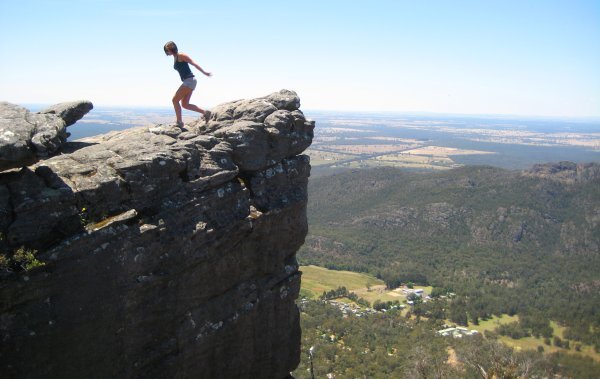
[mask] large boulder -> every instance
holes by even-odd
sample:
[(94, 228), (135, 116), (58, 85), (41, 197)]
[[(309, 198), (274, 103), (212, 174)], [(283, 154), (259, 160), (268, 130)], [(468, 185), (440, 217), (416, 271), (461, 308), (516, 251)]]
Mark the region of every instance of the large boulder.
[(298, 95), (294, 91), (282, 90), (262, 98), (237, 101), (220, 105), (214, 109), (207, 129), (216, 136), (224, 139), (232, 145), (234, 150), (234, 159), (241, 171), (257, 171), (273, 165), (285, 158), (289, 158), (299, 154), (307, 148), (313, 140), (314, 122), (306, 119), (303, 113), (299, 110), (300, 102)]
[(37, 113), (42, 114), (53, 114), (64, 120), (67, 127), (72, 125), (79, 120), (85, 116), (89, 111), (93, 109), (93, 104), (89, 101), (82, 100), (84, 101), (77, 101), (61, 103), (51, 106), (42, 110)]
[(45, 158), (57, 152), (66, 141), (69, 135), (66, 131), (66, 127), (73, 124), (91, 110), (93, 105), (88, 101), (58, 104), (39, 113), (33, 113), (20, 106), (5, 102), (0, 102), (0, 171), (15, 168), (20, 168), (36, 162), (41, 158)]

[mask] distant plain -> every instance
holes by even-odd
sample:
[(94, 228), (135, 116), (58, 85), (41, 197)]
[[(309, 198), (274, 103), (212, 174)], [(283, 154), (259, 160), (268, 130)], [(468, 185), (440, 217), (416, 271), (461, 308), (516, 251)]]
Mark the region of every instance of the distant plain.
[[(583, 162), (600, 162), (600, 119), (557, 119), (528, 117), (379, 113), (356, 113), (325, 111), (304, 111), (308, 118), (316, 121), (315, 135), (312, 146), (305, 152), (310, 156), (315, 176), (346, 169), (388, 166), (417, 170), (444, 170), (465, 165), (488, 165), (511, 169), (524, 169), (536, 163), (564, 161)], [(169, 108), (120, 108), (96, 107), (80, 121), (69, 127), (70, 141), (115, 130), (122, 130), (130, 127), (173, 123), (175, 113)], [(189, 122), (197, 118), (196, 113), (184, 112), (184, 121)], [(35, 112), (43, 106), (32, 105), (27, 107)]]

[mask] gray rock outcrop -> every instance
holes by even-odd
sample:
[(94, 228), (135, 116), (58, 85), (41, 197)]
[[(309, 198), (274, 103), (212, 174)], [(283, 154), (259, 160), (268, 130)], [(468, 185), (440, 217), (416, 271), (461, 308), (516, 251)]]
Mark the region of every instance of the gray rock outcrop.
[(559, 182), (570, 184), (589, 182), (600, 179), (600, 165), (596, 163), (577, 163), (564, 161), (562, 162), (535, 164), (532, 168), (523, 171), (523, 175), (527, 176), (544, 178)]
[(42, 114), (55, 114), (65, 122), (65, 126), (70, 126), (85, 116), (89, 111), (93, 109), (92, 103), (88, 101), (76, 101), (70, 102), (60, 103), (49, 107), (42, 110), (37, 113)]
[[(19, 170), (0, 173), (0, 248), (15, 270), (0, 275), (0, 377), (124, 377), (283, 378), (298, 365), (300, 354), (299, 314), (295, 302), (299, 292), (300, 276), (295, 256), (307, 233), (306, 207), (309, 158), (300, 154), (312, 141), (314, 122), (307, 121), (299, 108), (299, 98), (294, 92), (285, 90), (260, 99), (236, 101), (216, 107), (210, 121), (187, 124), (184, 130), (170, 125), (157, 125), (126, 130), (65, 144), (64, 153)], [(37, 254), (22, 266), (26, 271), (17, 272), (14, 252), (37, 250)]]
[(66, 141), (69, 135), (65, 127), (72, 125), (90, 111), (94, 107), (90, 101), (76, 101), (78, 102), (63, 103), (55, 105), (38, 113), (32, 113), (23, 107), (5, 102), (0, 102), (0, 171), (15, 168), (20, 168), (34, 163), (41, 158), (48, 157), (57, 151)]

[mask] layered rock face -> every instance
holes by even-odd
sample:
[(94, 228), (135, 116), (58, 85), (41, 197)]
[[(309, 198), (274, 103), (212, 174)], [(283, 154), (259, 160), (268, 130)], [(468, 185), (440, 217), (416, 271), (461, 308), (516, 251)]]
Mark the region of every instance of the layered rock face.
[(299, 314), (294, 301), (299, 293), (300, 277), (295, 256), (307, 233), (306, 189), (310, 168), (308, 156), (300, 155), (312, 142), (314, 123), (306, 120), (299, 108), (299, 98), (294, 92), (283, 90), (264, 98), (234, 102), (215, 107), (210, 121), (187, 124), (184, 130), (168, 125), (141, 127), (65, 144), (59, 155), (18, 170), (0, 173), (1, 249), (6, 252), (38, 250), (36, 267), (22, 272), (4, 272), (0, 280), (0, 377), (56, 377), (283, 378), (298, 365), (300, 354)]

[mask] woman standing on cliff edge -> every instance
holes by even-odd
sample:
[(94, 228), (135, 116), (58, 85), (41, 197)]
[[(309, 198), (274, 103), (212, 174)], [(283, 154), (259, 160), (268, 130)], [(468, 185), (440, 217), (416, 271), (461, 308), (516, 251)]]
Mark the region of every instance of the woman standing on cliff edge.
[(177, 121), (177, 126), (183, 127), (182, 114), (182, 107), (186, 109), (198, 112), (203, 114), (204, 119), (208, 122), (210, 115), (210, 111), (204, 110), (193, 104), (188, 103), (197, 84), (197, 81), (188, 64), (194, 65), (193, 66), (205, 75), (210, 77), (213, 74), (205, 71), (187, 55), (183, 53), (179, 53), (177, 46), (173, 41), (169, 41), (164, 46), (165, 55), (174, 55), (174, 69), (177, 70), (183, 83), (176, 92), (172, 99), (173, 105), (175, 110)]

